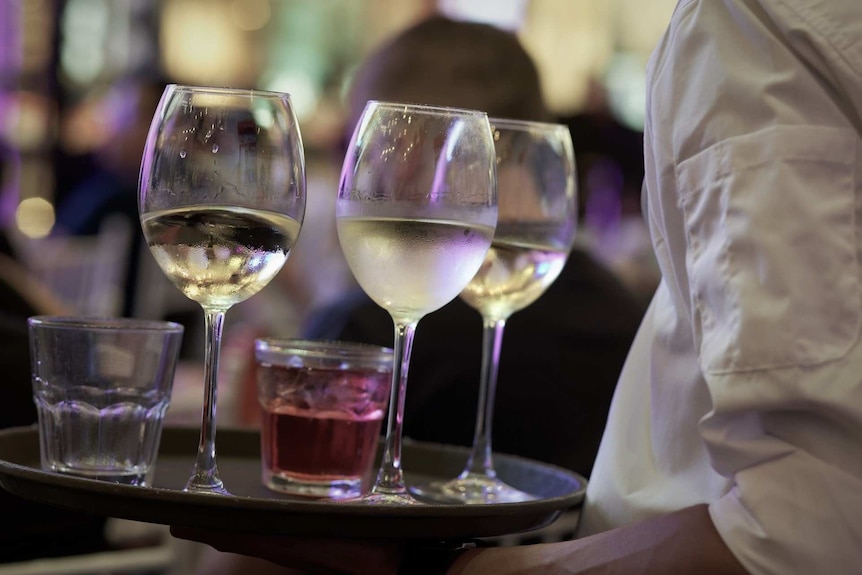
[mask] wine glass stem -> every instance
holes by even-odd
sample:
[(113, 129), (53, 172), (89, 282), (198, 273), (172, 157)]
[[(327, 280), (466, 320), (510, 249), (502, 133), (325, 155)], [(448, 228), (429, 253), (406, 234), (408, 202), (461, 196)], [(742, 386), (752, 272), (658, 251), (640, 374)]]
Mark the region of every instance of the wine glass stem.
[(186, 490), (193, 491), (216, 492), (224, 492), (223, 485), (217, 470), (215, 441), (216, 431), (217, 380), (222, 333), (225, 316), (225, 311), (220, 309), (210, 309), (204, 308), (206, 337), (205, 348), (204, 398), (203, 403), (200, 438), (194, 472), (187, 484)]
[(492, 478), (496, 476), (492, 456), (492, 427), (496, 388), (500, 354), (506, 319), (483, 319), (483, 349), (478, 404), (473, 444), (464, 469), (459, 477), (478, 474)]
[(384, 450), (381, 466), (372, 492), (394, 494), (406, 493), (406, 488), (401, 467), (401, 455), (404, 405), (405, 401), (408, 369), (416, 322), (408, 323), (395, 322), (394, 356), (392, 380)]

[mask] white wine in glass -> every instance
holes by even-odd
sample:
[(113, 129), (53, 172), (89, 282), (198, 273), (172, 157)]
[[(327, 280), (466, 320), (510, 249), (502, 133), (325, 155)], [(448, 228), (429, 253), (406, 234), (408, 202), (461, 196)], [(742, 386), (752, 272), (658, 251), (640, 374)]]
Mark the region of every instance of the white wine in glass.
[(577, 202), (574, 153), (569, 129), (563, 125), (491, 118), (497, 157), (499, 217), (494, 239), (481, 267), (459, 296), (482, 315), (483, 323), (483, 351), (478, 405), (473, 444), (463, 471), (456, 478), (411, 486), (411, 492), (420, 498), (445, 503), (482, 504), (529, 501), (537, 498), (508, 484), (498, 477), (493, 463), (492, 424), (499, 360), (506, 321), (511, 315), (535, 302), (558, 277), (574, 244), (577, 220)]
[(371, 101), (366, 106), (354, 132), (343, 166), (336, 208), (337, 233), (347, 262), (361, 288), (392, 317), (395, 329), (393, 377), (382, 464), (370, 493), (350, 501), (374, 504), (417, 504), (404, 483), (401, 465), (402, 424), (408, 370), (414, 332), (420, 319), (454, 299), (478, 271), (490, 246), (497, 219), (496, 177), (494, 147), (487, 115), (482, 111)]
[(150, 250), (165, 275), (188, 297), (203, 307), (206, 330), (204, 395), (200, 439), (195, 467), (184, 490), (199, 493), (229, 494), (218, 474), (215, 443), (218, 364), (222, 330), (227, 309), (259, 292), (280, 271), (298, 237), (305, 212), (305, 165), (300, 130), (288, 94), (261, 91), (168, 85), (156, 110), (144, 150), (139, 185), (139, 210), (143, 232)]

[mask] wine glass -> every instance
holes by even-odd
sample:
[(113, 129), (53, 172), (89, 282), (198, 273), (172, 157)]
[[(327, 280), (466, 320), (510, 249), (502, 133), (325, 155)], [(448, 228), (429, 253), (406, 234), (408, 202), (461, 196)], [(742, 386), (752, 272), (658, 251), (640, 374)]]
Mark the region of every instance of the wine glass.
[(215, 449), (217, 381), (222, 330), (227, 309), (257, 293), (279, 272), (298, 236), (305, 212), (305, 165), (301, 136), (289, 94), (253, 90), (179, 86), (167, 85), (152, 120), (143, 154), (139, 183), (139, 210), (143, 232), (150, 250), (163, 272), (186, 296), (202, 305), (205, 318), (205, 381), (200, 440), (194, 469), (184, 491), (198, 493), (229, 494), (218, 474)]
[(478, 273), (460, 294), (461, 298), (483, 316), (483, 349), (478, 406), (473, 444), (463, 471), (456, 478), (411, 486), (410, 491), (418, 497), (444, 503), (501, 503), (527, 501), (537, 498), (507, 484), (497, 477), (492, 458), (492, 421), (500, 352), (506, 321), (512, 314), (536, 301), (555, 280), (561, 271), (574, 243), (577, 220), (577, 207), (574, 152), (569, 129), (564, 125), (491, 118), (491, 123), (496, 145), (499, 212), (497, 228), (492, 244)]
[(494, 145), (486, 113), (479, 111), (375, 101), (369, 101), (360, 117), (344, 161), (336, 206), (336, 223), (339, 240), (347, 262), (359, 285), (375, 302), (389, 312), (395, 326), (393, 375), (382, 465), (370, 493), (350, 501), (374, 504), (419, 504), (406, 490), (401, 467), (402, 423), (409, 362), (414, 333), (420, 318), (453, 300), (477, 272), (491, 243), (497, 219), (497, 205)]

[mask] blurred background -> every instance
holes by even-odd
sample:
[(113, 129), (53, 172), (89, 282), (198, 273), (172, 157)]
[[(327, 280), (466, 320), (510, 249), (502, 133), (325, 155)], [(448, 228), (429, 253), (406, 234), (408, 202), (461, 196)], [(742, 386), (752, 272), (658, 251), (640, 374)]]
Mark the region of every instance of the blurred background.
[[(548, 109), (572, 130), (578, 164), (581, 244), (611, 268), (644, 300), (649, 298), (658, 278), (640, 208), (640, 190), (643, 174), (642, 137), (646, 62), (671, 15), (674, 0), (0, 0), (0, 229), (4, 251), (12, 253), (71, 313), (172, 319), (185, 324), (184, 357), (199, 360), (203, 352), (200, 306), (184, 298), (156, 267), (143, 241), (137, 214), (136, 186), (144, 138), (162, 90), (167, 82), (276, 90), (290, 93), (299, 118), (307, 159), (308, 209), (300, 237), (279, 277), (260, 294), (232, 308), (225, 329), (234, 333), (253, 325), (243, 346), (254, 333), (296, 336), (308, 314), (336, 299), (353, 280), (340, 259), (332, 212), (347, 126), (344, 96), (354, 70), (368, 53), (405, 28), (435, 13), (499, 26), (516, 34), (537, 64)], [(231, 369), (231, 343), (227, 338), (223, 369)], [(197, 416), (198, 389), (189, 401)]]
[[(0, 147), (3, 176), (0, 191), (0, 228), (27, 264), (79, 311), (160, 317), (183, 305), (175, 292), (143, 287), (164, 279), (147, 272), (147, 258), (140, 258), (134, 191), (145, 132), (165, 82), (269, 89), (289, 92), (296, 106), (307, 154), (310, 189), (318, 182), (333, 195), (339, 149), (345, 129), (342, 97), (353, 69), (369, 51), (400, 30), (437, 10), (455, 18), (487, 22), (516, 32), (538, 64), (549, 109), (572, 128), (579, 165), (583, 239), (633, 286), (648, 295), (654, 281), (644, 255), (645, 232), (637, 219), (642, 171), (641, 141), (644, 101), (644, 73), (648, 56), (668, 21), (674, 0), (275, 0), (0, 0)], [(319, 210), (312, 205), (302, 233), (314, 228)], [(75, 244), (48, 241), (59, 236), (81, 237)], [(297, 297), (327, 299), (326, 289)], [(308, 258), (314, 259), (314, 249), (306, 239)], [(302, 240), (291, 259), (300, 259)], [(91, 260), (88, 272), (76, 272)]]

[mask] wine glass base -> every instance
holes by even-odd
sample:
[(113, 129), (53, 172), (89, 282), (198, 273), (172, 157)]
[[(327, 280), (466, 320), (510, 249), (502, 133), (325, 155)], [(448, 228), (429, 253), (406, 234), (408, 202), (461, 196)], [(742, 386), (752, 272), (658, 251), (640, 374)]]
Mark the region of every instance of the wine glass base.
[(422, 505), (423, 503), (406, 492), (389, 493), (372, 491), (360, 497), (337, 500), (340, 502), (345, 503), (369, 505)]
[(201, 484), (189, 481), (183, 489), (184, 492), (211, 495), (232, 495), (224, 488), (223, 483), (219, 482), (216, 484)]
[(469, 474), (447, 481), (439, 481), (411, 486), (408, 490), (419, 499), (446, 504), (487, 504), (523, 502), (537, 500), (536, 496), (519, 490), (494, 477), (478, 474)]

